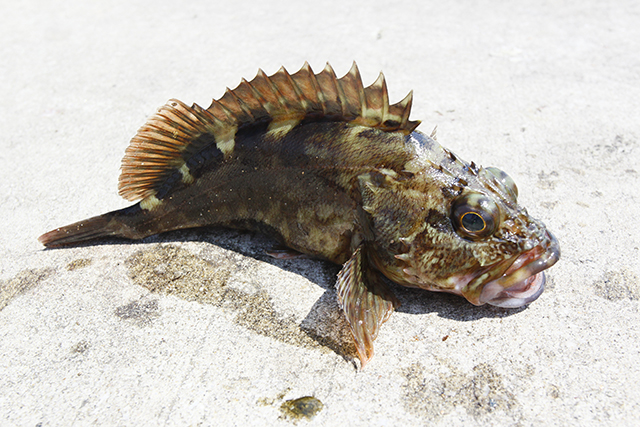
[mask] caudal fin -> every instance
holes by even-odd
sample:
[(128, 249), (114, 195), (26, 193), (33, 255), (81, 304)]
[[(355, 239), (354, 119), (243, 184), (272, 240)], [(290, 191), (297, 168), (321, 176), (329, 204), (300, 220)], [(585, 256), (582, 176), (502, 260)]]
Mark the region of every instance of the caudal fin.
[(53, 230), (41, 235), (38, 239), (45, 247), (56, 247), (75, 244), (99, 238), (114, 236), (134, 239), (144, 237), (132, 229), (129, 224), (136, 216), (134, 211), (141, 211), (137, 204), (134, 206), (87, 219), (62, 227)]

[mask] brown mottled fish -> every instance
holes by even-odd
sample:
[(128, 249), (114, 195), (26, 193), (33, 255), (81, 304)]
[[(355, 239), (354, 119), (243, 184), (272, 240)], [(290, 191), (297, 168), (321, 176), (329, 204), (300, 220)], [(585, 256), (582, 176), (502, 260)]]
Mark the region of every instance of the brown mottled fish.
[(293, 250), (343, 265), (336, 282), (339, 303), (347, 317), (363, 367), (373, 357), (373, 340), (398, 303), (382, 276), (401, 285), (462, 295), (473, 304), (518, 307), (533, 301), (543, 292), (545, 277), (542, 271), (555, 264), (560, 255), (558, 242), (542, 223), (530, 217), (517, 203), (518, 190), (509, 176), (497, 168), (484, 168), (464, 161), (415, 128), (420, 122), (408, 120), (413, 94), (390, 106), (383, 74), (365, 89), (356, 65), (340, 80), (329, 65), (316, 75), (306, 63), (300, 71), (291, 75), (283, 68), (270, 77), (260, 70), (251, 82), (245, 80), (206, 109), (171, 99), (134, 136), (123, 160), (119, 186), (121, 196), (138, 204), (50, 231), (38, 239), (47, 247), (55, 247), (110, 236), (138, 239), (164, 231), (213, 225), (259, 231), (274, 237)]

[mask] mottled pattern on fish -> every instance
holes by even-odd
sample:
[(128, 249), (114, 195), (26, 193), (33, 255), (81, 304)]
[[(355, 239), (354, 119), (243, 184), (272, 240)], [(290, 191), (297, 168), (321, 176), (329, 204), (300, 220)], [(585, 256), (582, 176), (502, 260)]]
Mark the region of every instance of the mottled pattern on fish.
[(112, 235), (135, 239), (170, 230), (215, 225), (259, 231), (268, 234), (294, 250), (343, 265), (337, 281), (338, 300), (349, 322), (363, 367), (373, 355), (373, 340), (398, 303), (381, 276), (402, 285), (460, 294), (476, 305), (487, 303), (507, 307), (518, 307), (536, 299), (543, 290), (544, 271), (559, 259), (559, 245), (546, 228), (517, 205), (517, 187), (503, 171), (466, 163), (431, 138), (415, 130), (419, 122), (409, 120), (412, 94), (397, 104), (390, 104), (383, 74), (371, 86), (364, 88), (356, 65), (340, 80), (329, 65), (316, 75), (307, 64), (293, 75), (283, 69), (268, 77), (261, 70), (252, 82), (243, 81), (206, 109), (171, 99), (137, 132), (125, 154), (119, 186), (120, 194), (129, 200), (143, 199), (135, 205), (51, 231), (39, 238), (48, 248)]

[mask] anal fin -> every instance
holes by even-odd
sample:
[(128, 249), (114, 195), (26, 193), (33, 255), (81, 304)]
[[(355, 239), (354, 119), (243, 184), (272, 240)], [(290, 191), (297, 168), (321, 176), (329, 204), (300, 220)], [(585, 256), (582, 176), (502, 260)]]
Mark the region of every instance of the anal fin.
[(389, 317), (399, 302), (388, 288), (377, 271), (369, 267), (364, 247), (360, 245), (338, 274), (338, 279), (336, 284), (339, 304), (345, 314), (350, 327), (363, 368), (374, 355), (373, 343), (381, 326)]

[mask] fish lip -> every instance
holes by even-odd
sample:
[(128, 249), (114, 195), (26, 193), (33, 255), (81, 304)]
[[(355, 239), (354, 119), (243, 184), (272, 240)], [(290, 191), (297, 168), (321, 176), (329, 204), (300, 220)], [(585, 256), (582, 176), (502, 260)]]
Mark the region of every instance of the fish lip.
[(554, 265), (560, 257), (560, 250), (559, 245), (555, 237), (547, 231), (541, 244), (519, 255), (501, 277), (485, 283), (478, 300), (479, 304), (489, 304), (495, 306), (509, 308), (515, 308), (523, 306), (537, 299), (543, 293), (546, 279), (543, 271)]
[[(480, 298), (481, 303), (486, 303), (490, 305), (505, 308), (518, 308), (536, 300), (544, 291), (546, 280), (546, 276), (544, 272), (539, 272), (516, 284), (506, 289), (501, 288), (496, 292), (492, 291), (492, 283), (490, 282), (486, 285)], [(493, 297), (489, 300), (484, 301), (485, 293)]]

